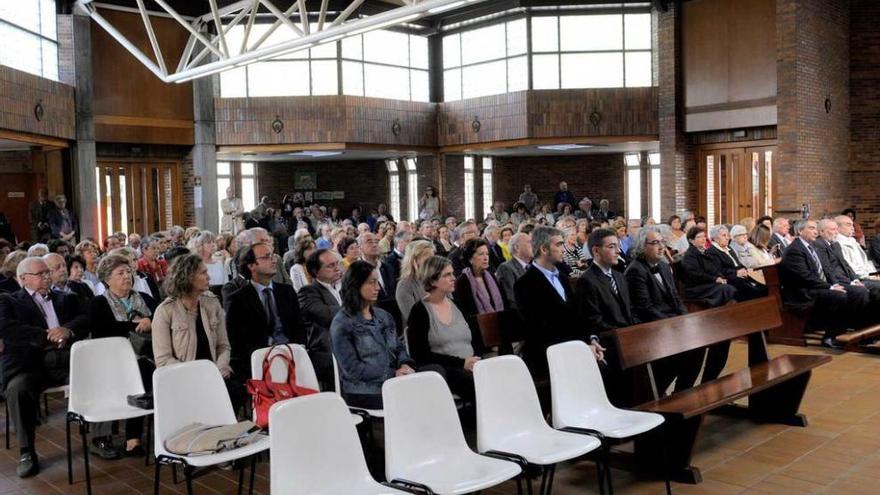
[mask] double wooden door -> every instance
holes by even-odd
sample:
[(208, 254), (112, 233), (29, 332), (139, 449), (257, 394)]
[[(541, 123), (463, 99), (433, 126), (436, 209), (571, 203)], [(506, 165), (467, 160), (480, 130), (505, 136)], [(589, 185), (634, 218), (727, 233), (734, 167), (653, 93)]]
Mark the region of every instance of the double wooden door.
[(709, 224), (736, 223), (747, 217), (757, 218), (761, 216), (773, 214), (774, 182), (774, 160), (776, 152), (776, 145), (741, 148), (704, 149), (699, 152), (700, 212), (705, 215)]
[(153, 162), (99, 161), (96, 171), (96, 178), (99, 195), (99, 230), (102, 239), (114, 232), (121, 231), (132, 233), (147, 234), (167, 229), (182, 222), (182, 193), (179, 162)]

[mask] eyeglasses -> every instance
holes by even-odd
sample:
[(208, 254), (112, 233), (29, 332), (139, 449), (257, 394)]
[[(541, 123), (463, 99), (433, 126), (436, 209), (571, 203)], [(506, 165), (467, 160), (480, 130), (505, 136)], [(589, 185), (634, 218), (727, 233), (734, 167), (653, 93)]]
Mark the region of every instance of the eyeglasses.
[(663, 242), (660, 240), (654, 240), (652, 241), (646, 241), (645, 244), (653, 246), (661, 244)]
[(38, 272), (26, 272), (23, 274), (28, 275), (40, 277), (44, 277), (48, 278), (51, 274), (50, 270), (47, 270), (49, 269)]

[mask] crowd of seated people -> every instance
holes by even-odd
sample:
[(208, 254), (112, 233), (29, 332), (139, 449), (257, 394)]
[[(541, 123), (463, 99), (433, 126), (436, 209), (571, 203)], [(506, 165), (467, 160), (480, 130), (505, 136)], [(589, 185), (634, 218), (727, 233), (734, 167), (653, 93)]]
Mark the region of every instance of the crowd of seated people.
[[(40, 470), (34, 441), (38, 420), (37, 399), (44, 388), (66, 382), (69, 347), (75, 340), (115, 336), (131, 338), (146, 387), (153, 370), (176, 362), (203, 359), (216, 363), (237, 411), (246, 411), (251, 352), (268, 345), (295, 343), (307, 347), (322, 390), (335, 388), (334, 359), (342, 394), (351, 406), (381, 409), (381, 385), (387, 378), (423, 370), (437, 371), (464, 402), (474, 402), (473, 365), (488, 353), (476, 322), (477, 315), (504, 312), (522, 324), (522, 341), (512, 348), (524, 358), (535, 378), (547, 377), (546, 347), (575, 338), (589, 344), (599, 364), (611, 399), (621, 405), (633, 404), (627, 375), (619, 371), (612, 329), (688, 314), (687, 302), (712, 307), (765, 296), (768, 290), (756, 268), (779, 263), (783, 299), (788, 304), (815, 305), (809, 325), (825, 331), (825, 345), (833, 346), (838, 334), (879, 320), (880, 285), (870, 248), (880, 248), (880, 238), (865, 238), (852, 213), (818, 221), (777, 218), (744, 219), (737, 225), (707, 225), (706, 219), (689, 213), (674, 215), (661, 225), (645, 218), (638, 227), (615, 215), (608, 200), (577, 199), (563, 181), (551, 201), (542, 202), (528, 185), (511, 209), (496, 201), (484, 220), (442, 218), (435, 189), (425, 191), (417, 221), (394, 220), (382, 204), (363, 217), (357, 208), (345, 219), (338, 209), (302, 204), (292, 195), (275, 211), (265, 197), (252, 218), (281, 220), (217, 235), (204, 229), (178, 227), (145, 235), (117, 233), (102, 240), (61, 238), (31, 245), (0, 245), (0, 324), (2, 383), (21, 451), (19, 475), (30, 476)], [(719, 376), (726, 364), (729, 341), (655, 362), (655, 381), (660, 392), (692, 388), (701, 372), (704, 383)], [(142, 454), (143, 421), (127, 421), (122, 445), (114, 444), (111, 423), (95, 425), (91, 447), (95, 454), (108, 459)]]

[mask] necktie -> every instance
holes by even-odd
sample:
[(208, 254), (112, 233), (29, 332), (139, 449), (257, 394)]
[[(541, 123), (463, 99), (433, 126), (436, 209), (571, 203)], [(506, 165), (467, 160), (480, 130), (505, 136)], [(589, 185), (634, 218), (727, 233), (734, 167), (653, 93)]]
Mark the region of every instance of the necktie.
[(264, 309), (266, 313), (267, 317), (267, 321), (269, 324), (270, 332), (274, 333), (275, 329), (275, 321), (273, 307), (273, 293), (271, 288), (267, 287), (264, 290)]
[(618, 295), (618, 288), (615, 280), (613, 276), (613, 273), (606, 273), (606, 275), (609, 279), (611, 284), (612, 289), (615, 295)]
[(815, 250), (812, 246), (807, 246), (813, 260), (817, 267), (819, 276), (822, 281), (826, 281), (826, 279), (822, 266), (821, 262)]

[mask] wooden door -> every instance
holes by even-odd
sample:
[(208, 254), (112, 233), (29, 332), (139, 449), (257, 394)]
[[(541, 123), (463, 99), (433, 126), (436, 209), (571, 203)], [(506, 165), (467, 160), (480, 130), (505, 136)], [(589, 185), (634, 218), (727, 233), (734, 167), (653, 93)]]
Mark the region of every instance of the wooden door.
[(24, 173), (26, 174), (0, 174), (0, 212), (4, 212), (18, 240), (31, 240), (29, 217), (29, 204), (37, 199), (36, 188), (37, 175)]
[(168, 229), (173, 225), (182, 223), (182, 198), (179, 163), (175, 162), (144, 163), (134, 162), (101, 162), (98, 165), (96, 172), (99, 194), (99, 228), (101, 239), (116, 231), (133, 232), (147, 234)]
[(719, 223), (734, 224), (747, 217), (757, 218), (764, 215), (773, 215), (773, 161), (776, 150), (776, 146), (759, 146), (761, 147), (705, 149), (698, 152), (699, 182), (700, 193), (699, 211), (705, 215), (710, 226)]

